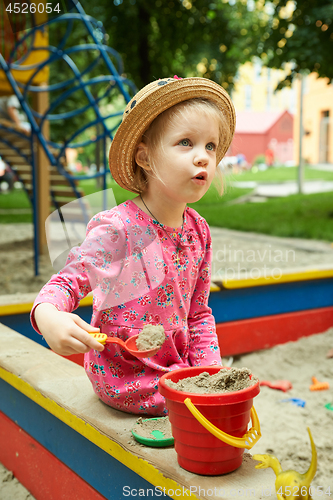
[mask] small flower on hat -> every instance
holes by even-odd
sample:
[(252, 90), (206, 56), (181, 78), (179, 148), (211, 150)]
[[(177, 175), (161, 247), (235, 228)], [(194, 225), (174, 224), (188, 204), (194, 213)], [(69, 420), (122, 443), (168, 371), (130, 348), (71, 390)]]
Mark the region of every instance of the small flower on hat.
[(176, 75), (175, 74), (173, 78), (179, 80), (183, 78), (181, 77), (179, 77)]

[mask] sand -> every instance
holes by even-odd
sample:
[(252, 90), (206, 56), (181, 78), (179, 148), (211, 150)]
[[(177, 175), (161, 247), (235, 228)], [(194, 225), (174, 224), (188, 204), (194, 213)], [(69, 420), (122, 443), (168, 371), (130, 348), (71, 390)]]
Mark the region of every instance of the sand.
[(171, 425), (168, 417), (152, 418), (148, 419), (144, 419), (141, 417), (137, 420), (137, 424), (134, 426), (133, 431), (140, 436), (145, 438), (156, 439), (156, 436), (151, 432), (156, 431), (160, 432), (164, 435), (164, 439), (168, 439), (172, 438)]
[(156, 348), (162, 346), (165, 340), (165, 334), (164, 329), (162, 325), (144, 325), (144, 326), (138, 337), (136, 341), (136, 345), (139, 351), (144, 351)]
[(36, 500), (21, 484), (13, 475), (13, 473), (9, 471), (0, 463), (0, 500)]
[[(324, 333), (313, 335), (266, 350), (260, 351), (239, 357), (234, 360), (233, 366), (247, 366), (259, 379), (268, 380), (288, 379), (292, 384), (293, 388), (286, 392), (265, 387), (261, 387), (261, 392), (254, 400), (254, 405), (257, 411), (261, 425), (262, 437), (251, 450), (251, 454), (262, 454), (269, 453), (274, 455), (280, 460), (283, 470), (290, 469), (303, 473), (308, 469), (311, 458), (311, 450), (309, 438), (306, 428), (310, 427), (318, 455), (318, 465), (317, 472), (312, 484), (317, 488), (321, 486), (326, 491), (330, 486), (333, 497), (333, 412), (324, 406), (331, 403), (333, 409), (333, 358), (326, 358), (327, 351), (333, 347), (333, 328)], [(330, 390), (311, 392), (309, 389), (314, 375), (321, 382), (327, 381), (330, 386)], [(305, 400), (305, 407), (297, 406), (291, 402), (281, 401), (292, 398)], [(312, 497), (320, 498), (320, 492), (318, 492)], [(329, 499), (329, 495), (323, 495), (321, 498)]]
[(203, 372), (199, 375), (191, 377), (184, 378), (176, 382), (167, 379), (164, 383), (173, 389), (183, 392), (199, 394), (214, 394), (231, 392), (241, 390), (249, 387), (258, 382), (257, 378), (253, 376), (250, 379), (251, 371), (244, 367), (240, 368), (233, 367), (228, 369), (223, 368), (216, 373), (211, 375), (207, 372)]
[[(260, 393), (253, 401), (260, 420), (262, 436), (252, 449), (250, 454), (273, 454), (278, 458), (284, 470), (291, 469), (303, 473), (308, 469), (311, 459), (311, 448), (306, 428), (310, 427), (318, 454), (318, 465), (317, 472), (312, 484), (316, 489), (313, 499), (329, 499), (329, 495), (320, 495), (319, 486), (326, 492), (330, 486), (333, 497), (333, 412), (323, 406), (333, 402), (333, 358), (326, 358), (327, 351), (333, 347), (333, 327), (326, 332), (310, 336), (269, 349), (241, 356), (234, 359), (233, 366), (241, 368), (246, 365), (259, 379), (268, 380), (288, 379), (292, 384), (293, 388), (287, 392), (261, 387)], [(34, 500), (19, 483), (0, 468), (0, 500)], [(312, 376), (316, 376), (319, 381), (328, 381), (331, 389), (324, 391), (312, 392), (308, 389), (312, 382)], [(304, 408), (281, 400), (296, 398), (306, 401)], [(227, 362), (226, 358), (222, 361)]]
[[(333, 244), (329, 242), (291, 238), (282, 238), (265, 235), (211, 227), (211, 232), (213, 249), (212, 280), (217, 281), (222, 279), (250, 277), (254, 278), (267, 276), (271, 274), (278, 276), (283, 272), (292, 272), (308, 269), (314, 269), (333, 268)], [(33, 246), (33, 224), (0, 224), (0, 266), (1, 280), (0, 295), (7, 294), (38, 292), (55, 272), (51, 264), (49, 255), (40, 256), (40, 276), (34, 276)]]
[[(312, 484), (317, 488), (321, 485), (325, 492), (330, 485), (333, 497), (333, 411), (328, 410), (324, 405), (333, 402), (333, 358), (327, 359), (326, 354), (333, 346), (333, 328), (327, 332), (305, 338), (267, 350), (237, 357), (232, 365), (239, 368), (246, 366), (259, 378), (270, 380), (289, 379), (292, 383), (293, 389), (285, 393), (262, 386), (260, 395), (255, 398), (254, 402), (261, 423), (262, 437), (250, 452), (254, 454), (273, 453), (280, 461), (283, 469), (291, 468), (304, 473), (310, 464), (311, 449), (306, 427), (310, 427), (318, 453), (318, 471)], [(277, 265), (284, 268), (331, 267), (333, 262), (333, 248), (329, 243), (310, 241), (272, 238), (213, 228), (212, 233), (216, 275), (221, 277), (220, 267), (232, 267), (237, 270), (236, 252), (230, 253), (229, 249), (252, 247), (255, 243), (262, 249), (264, 245), (273, 253), (276, 240), (280, 246), (275, 248), (287, 254), (287, 249), (296, 249), (291, 259), (286, 258)], [(1, 281), (0, 294), (9, 294), (37, 292), (54, 272), (48, 257), (42, 257), (40, 277), (35, 277), (33, 271), (32, 227), (26, 224), (8, 225), (0, 224), (0, 265)], [(0, 464), (0, 500), (33, 500), (32, 496)], [(309, 388), (312, 376), (316, 376), (319, 381), (329, 381), (330, 390), (319, 392), (311, 392)], [(299, 398), (305, 400), (305, 408), (296, 406), (290, 402), (280, 402), (287, 398)], [(260, 254), (254, 267), (262, 266), (264, 256)], [(314, 498), (330, 499), (328, 495), (313, 495)], [(247, 253), (240, 263), (244, 267)], [(223, 254), (216, 254), (219, 248), (223, 250)], [(267, 258), (275, 254), (267, 252)], [(229, 262), (223, 262), (226, 254)], [(251, 260), (247, 265), (254, 265)]]

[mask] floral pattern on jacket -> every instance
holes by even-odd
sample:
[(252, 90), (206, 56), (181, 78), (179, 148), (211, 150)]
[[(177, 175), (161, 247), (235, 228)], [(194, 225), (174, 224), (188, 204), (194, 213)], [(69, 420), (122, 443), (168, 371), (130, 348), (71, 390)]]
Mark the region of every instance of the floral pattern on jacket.
[(216, 333), (215, 322), (208, 304), (210, 285), (212, 247), (209, 228), (205, 220), (192, 208), (187, 207), (184, 214), (183, 231), (163, 226), (140, 210), (133, 201), (128, 201), (110, 210), (99, 213), (88, 224), (86, 238), (80, 247), (75, 247), (70, 251), (65, 267), (44, 286), (36, 299), (31, 316), (33, 326), (38, 331), (34, 318), (34, 309), (40, 302), (50, 302), (62, 311), (72, 312), (89, 292), (93, 291), (93, 311), (91, 323), (109, 336), (114, 336), (124, 340), (139, 333), (145, 324), (163, 325), (167, 339), (157, 354), (150, 358), (135, 359), (116, 344), (107, 344), (103, 352), (91, 351), (85, 355), (84, 366), (96, 394), (107, 404), (122, 411), (139, 414), (162, 415), (167, 413), (164, 398), (158, 393), (158, 383), (160, 376), (169, 371), (190, 366), (222, 365)]

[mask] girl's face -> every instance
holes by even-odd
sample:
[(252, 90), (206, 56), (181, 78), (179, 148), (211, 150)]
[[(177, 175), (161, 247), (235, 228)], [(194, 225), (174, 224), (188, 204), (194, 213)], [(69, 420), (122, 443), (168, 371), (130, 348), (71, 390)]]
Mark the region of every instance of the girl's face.
[(158, 147), (152, 151), (148, 151), (149, 158), (153, 159), (157, 175), (149, 178), (148, 190), (174, 203), (193, 203), (199, 200), (207, 191), (214, 177), (216, 169), (216, 154), (219, 138), (219, 128), (218, 121), (202, 111), (188, 110), (184, 116), (178, 116), (170, 118)]

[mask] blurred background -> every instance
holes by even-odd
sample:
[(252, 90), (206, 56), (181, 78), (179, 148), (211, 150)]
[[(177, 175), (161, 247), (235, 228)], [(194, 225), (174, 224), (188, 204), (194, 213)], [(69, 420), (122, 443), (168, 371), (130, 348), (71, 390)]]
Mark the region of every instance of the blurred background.
[(35, 271), (38, 275), (38, 258), (46, 253), (45, 221), (51, 212), (74, 200), (111, 187), (117, 204), (133, 196), (116, 185), (109, 173), (106, 159), (108, 150), (126, 104), (135, 91), (154, 79), (177, 75), (181, 77), (200, 76), (214, 80), (228, 91), (235, 105), (237, 117), (236, 133), (228, 153), (219, 166), (224, 172), (224, 194), (220, 198), (214, 185), (194, 207), (213, 227), (292, 238), (314, 239), (327, 242), (333, 242), (333, 65), (333, 1), (277, 0), (273, 2), (261, 0), (99, 0), (95, 2), (55, 2), (38, 4), (39, 11), (28, 1), (28, 13), (14, 12), (14, 4), (6, 0), (1, 0), (0, 41), (1, 63), (0, 84), (0, 220), (3, 225), (34, 224)]

